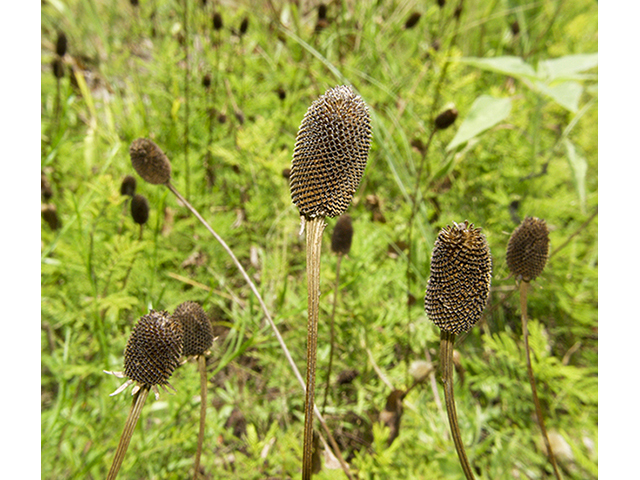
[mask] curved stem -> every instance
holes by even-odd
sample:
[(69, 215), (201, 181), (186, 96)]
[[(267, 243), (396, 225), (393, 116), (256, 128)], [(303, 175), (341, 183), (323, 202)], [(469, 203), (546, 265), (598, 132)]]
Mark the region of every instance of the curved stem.
[[(219, 236), (199, 213), (175, 188), (170, 182), (165, 185), (204, 226), (220, 244), (230, 257), (245, 280), (258, 301), (267, 321), (272, 329), (280, 346), (298, 381), (303, 389), (306, 390), (306, 384), (290, 353), (261, 296), (255, 285), (233, 252), (223, 239)], [(330, 431), (319, 409), (314, 404), (314, 412), (325, 432), (336, 456), (346, 476), (350, 479), (352, 479), (349, 469), (342, 455), (338, 445)]]
[(111, 467), (107, 476), (107, 480), (113, 480), (116, 478), (127, 450), (134, 430), (140, 415), (143, 406), (147, 398), (149, 391), (149, 386), (143, 386), (136, 394), (134, 398), (133, 403), (125, 424)]
[(556, 478), (560, 480), (561, 476), (557, 464), (547, 433), (537, 392), (531, 361), (528, 337), (527, 316), (527, 298), (528, 282), (523, 281), (519, 283), (522, 327), (524, 340), (527, 366), (527, 371), (531, 387), (533, 400), (535, 405), (536, 415), (546, 447), (548, 456), (553, 468)]
[(324, 413), (328, 396), (333, 360), (335, 336), (335, 316), (337, 301), (339, 290), (339, 280), (341, 260), (343, 255), (339, 254), (337, 258), (336, 271), (336, 277), (334, 293), (332, 310), (330, 322), (330, 345), (329, 360), (327, 370), (325, 388), (322, 410), (323, 415)]
[(315, 388), (316, 366), (318, 319), (319, 315), (320, 275), (320, 261), (322, 241), (322, 235), (326, 225), (323, 217), (318, 217), (306, 221), (306, 238), (308, 305), (307, 342), (307, 359), (305, 409), (303, 455), (303, 480), (310, 480), (312, 475), (313, 431), (313, 413)]
[(442, 380), (444, 385), (445, 401), (451, 431), (457, 453), (463, 470), (467, 480), (474, 480), (475, 478), (469, 463), (462, 440), (458, 423), (455, 402), (453, 384), (453, 348), (456, 335), (441, 329), (440, 359), (442, 372)]
[(194, 480), (198, 478), (204, 435), (206, 415), (207, 401), (207, 386), (206, 363), (206, 359), (204, 355), (198, 355), (198, 367), (200, 375), (201, 398), (200, 403), (200, 419), (198, 441), (194, 467)]

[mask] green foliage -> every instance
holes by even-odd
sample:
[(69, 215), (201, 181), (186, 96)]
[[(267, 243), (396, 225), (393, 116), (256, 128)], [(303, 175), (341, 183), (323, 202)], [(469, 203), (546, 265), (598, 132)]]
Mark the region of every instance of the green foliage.
[[(528, 308), (533, 367), (548, 429), (561, 435), (572, 452), (559, 460), (565, 478), (597, 479), (598, 455), (597, 355), (598, 351), (598, 174), (597, 3), (576, 0), (532, 3), (465, 1), (459, 23), (453, 15), (457, 1), (439, 8), (436, 2), (329, 2), (329, 25), (316, 31), (317, 10), (299, 11), (296, 2), (217, 2), (225, 28), (212, 31), (213, 2), (190, 2), (189, 36), (182, 23), (182, 2), (107, 2), (95, 0), (50, 0), (42, 5), (41, 168), (51, 187), (60, 225), (56, 231), (41, 220), (41, 478), (105, 478), (131, 403), (130, 391), (109, 397), (122, 381), (101, 372), (122, 370), (124, 346), (135, 322), (151, 308), (171, 311), (186, 299), (200, 302), (212, 318), (218, 337), (207, 363), (209, 386), (204, 452), (201, 463), (207, 478), (283, 478), (300, 476), (302, 449), (303, 393), (249, 288), (221, 247), (166, 189), (137, 180), (137, 192), (147, 196), (151, 213), (141, 235), (119, 190), (122, 177), (133, 174), (127, 148), (136, 137), (151, 137), (172, 160), (172, 183), (184, 194), (189, 161), (190, 200), (235, 253), (257, 285), (298, 366), (305, 365), (307, 301), (304, 242), (283, 170), (290, 167), (295, 135), (308, 105), (328, 88), (343, 82), (352, 84), (371, 108), (373, 146), (363, 181), (349, 210), (355, 228), (351, 253), (341, 262), (334, 363), (326, 419), (351, 469), (361, 478), (464, 478), (449, 433), (438, 376), (416, 386), (405, 398), (398, 437), (389, 445), (390, 428), (378, 420), (391, 389), (407, 389), (413, 382), (408, 366), (415, 360), (438, 362), (439, 331), (424, 315), (423, 300), (433, 242), (442, 226), (467, 219), (484, 230), (495, 262), (492, 295), (483, 321), (455, 346), (460, 355), (455, 387), (459, 421), (469, 457), (480, 479), (553, 478), (534, 413), (526, 370), (516, 288), (504, 261), (508, 236), (526, 214), (545, 219), (551, 230), (551, 259), (530, 290)], [(182, 479), (192, 476), (199, 417), (199, 375), (192, 361), (178, 367), (171, 380), (178, 392), (147, 400), (120, 472), (121, 478)], [(328, 245), (335, 219), (328, 219), (322, 256), (318, 386), (324, 381), (336, 260)], [(57, 29), (65, 30), (70, 45), (59, 87), (50, 70)], [(185, 65), (182, 38), (190, 44), (189, 158), (185, 158)], [(451, 104), (460, 112), (452, 127), (432, 133), (434, 118)], [(345, 477), (325, 450), (319, 479)], [(415, 28), (403, 28), (412, 10), (423, 14)], [(246, 14), (251, 21), (242, 39), (235, 32)], [(414, 196), (418, 200), (412, 231), (408, 224)], [(209, 91), (201, 84), (204, 73), (212, 74)], [(338, 382), (337, 375), (354, 370), (352, 378)]]

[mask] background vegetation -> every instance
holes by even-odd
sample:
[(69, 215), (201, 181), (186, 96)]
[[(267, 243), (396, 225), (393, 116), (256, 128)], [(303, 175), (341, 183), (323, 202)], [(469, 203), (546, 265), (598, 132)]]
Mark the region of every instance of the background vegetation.
[[(108, 469), (132, 399), (127, 393), (109, 398), (120, 382), (101, 370), (122, 370), (123, 350), (134, 323), (151, 308), (171, 311), (184, 300), (199, 301), (211, 315), (218, 337), (208, 363), (210, 391), (202, 469), (204, 478), (295, 478), (300, 472), (303, 395), (253, 296), (223, 250), (166, 189), (138, 181), (137, 192), (146, 196), (152, 209), (141, 239), (119, 188), (124, 175), (133, 175), (127, 148), (136, 137), (151, 137), (172, 160), (173, 181), (234, 250), (256, 282), (300, 369), (304, 366), (306, 342), (306, 294), (304, 241), (283, 170), (289, 167), (298, 126), (310, 102), (339, 82), (352, 84), (371, 107), (374, 143), (363, 181), (349, 210), (355, 222), (352, 252), (342, 262), (336, 320), (337, 346), (326, 417), (346, 459), (360, 478), (462, 478), (435, 376), (412, 390), (405, 399), (398, 437), (389, 445), (390, 428), (378, 421), (390, 392), (411, 386), (410, 364), (418, 359), (437, 363), (439, 331), (425, 316), (422, 304), (433, 242), (442, 226), (467, 219), (483, 229), (493, 252), (494, 274), (491, 299), (483, 321), (458, 343), (456, 395), (462, 433), (479, 478), (551, 478), (526, 377), (517, 292), (504, 260), (508, 236), (526, 214), (545, 219), (551, 230), (551, 259), (529, 295), (529, 317), (535, 370), (548, 429), (558, 435), (558, 455), (565, 478), (597, 478), (598, 458), (598, 174), (597, 3), (574, 0), (559, 2), (464, 1), (432, 2), (327, 2), (327, 20), (320, 23), (315, 2), (189, 2), (187, 32), (182, 1), (103, 2), (88, 0), (48, 0), (42, 4), (41, 169), (52, 194), (41, 201), (49, 212), (55, 206), (57, 225), (45, 214), (41, 226), (41, 478), (103, 478)], [(190, 476), (196, 445), (199, 408), (198, 375), (194, 363), (186, 363), (171, 378), (178, 392), (147, 403), (121, 470), (121, 478), (182, 479)], [(336, 259), (328, 245), (335, 219), (329, 219), (323, 252), (319, 366), (326, 365)], [(452, 105), (460, 112), (455, 125), (430, 137), (435, 116)], [(51, 69), (60, 30), (69, 41), (59, 85)], [(342, 478), (343, 474), (328, 462), (317, 478)], [(319, 368), (317, 403), (322, 397), (324, 368)], [(412, 227), (409, 223), (414, 195), (420, 200)], [(213, 29), (213, 11), (221, 13), (223, 28)], [(188, 82), (188, 149), (184, 139)], [(421, 15), (414, 27), (405, 24), (414, 11)]]

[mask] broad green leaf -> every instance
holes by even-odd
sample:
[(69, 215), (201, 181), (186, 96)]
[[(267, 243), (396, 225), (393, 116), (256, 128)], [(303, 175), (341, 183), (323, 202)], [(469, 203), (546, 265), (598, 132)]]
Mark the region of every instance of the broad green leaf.
[(598, 64), (598, 53), (586, 54), (569, 55), (555, 59), (551, 59), (542, 61), (538, 64), (538, 73), (543, 76), (551, 80), (559, 78), (568, 77), (580, 72), (596, 67)]
[(583, 212), (586, 210), (586, 188), (585, 184), (586, 180), (587, 162), (585, 158), (578, 154), (575, 147), (572, 142), (565, 138), (564, 144), (567, 152), (567, 158), (573, 173), (575, 186), (577, 190), (581, 208)]
[(448, 151), (469, 140), (503, 120), (509, 115), (511, 108), (511, 100), (508, 98), (496, 98), (486, 95), (482, 95), (476, 99), (466, 117), (460, 126), (456, 134), (446, 149)]
[(582, 85), (573, 81), (566, 81), (553, 86), (551, 86), (540, 82), (536, 82), (536, 86), (540, 92), (550, 97), (563, 107), (574, 113), (577, 112), (579, 101), (583, 91)]
[(512, 56), (502, 56), (504, 57), (488, 58), (466, 57), (459, 59), (460, 62), (480, 68), (485, 70), (492, 71), (515, 77), (525, 77), (536, 78), (537, 75), (534, 69), (528, 64), (524, 62), (521, 58)]

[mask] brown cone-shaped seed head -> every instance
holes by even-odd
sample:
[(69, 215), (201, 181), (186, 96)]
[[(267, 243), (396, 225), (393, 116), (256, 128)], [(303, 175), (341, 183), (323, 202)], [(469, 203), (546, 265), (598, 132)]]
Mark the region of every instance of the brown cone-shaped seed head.
[(249, 25), (249, 21), (248, 17), (244, 17), (242, 21), (241, 22), (239, 29), (239, 33), (241, 36), (245, 34), (246, 34)]
[(352, 219), (350, 215), (346, 214), (340, 216), (334, 228), (331, 239), (331, 248), (333, 252), (339, 255), (345, 255), (349, 253), (351, 246), (353, 234)]
[(355, 94), (350, 86), (338, 86), (329, 90), (315, 101), (306, 112), (297, 135), (293, 156), (290, 181), (291, 196), (301, 215), (308, 219), (327, 216), (334, 217), (340, 215), (346, 211), (359, 184), (365, 169), (371, 142), (371, 132), (370, 117), (367, 107), (361, 97)]
[(457, 109), (453, 108), (450, 108), (439, 114), (436, 118), (435, 123), (436, 129), (445, 129), (452, 125), (455, 121), (457, 119), (458, 113)]
[(406, 29), (410, 29), (414, 27), (417, 24), (421, 17), (421, 14), (418, 12), (413, 12), (408, 18), (405, 23), (404, 28)]
[(223, 28), (223, 20), (221, 14), (218, 12), (214, 12), (213, 15), (213, 29), (217, 31)]
[(147, 221), (149, 216), (149, 205), (147, 200), (144, 196), (139, 194), (135, 194), (132, 198), (131, 203), (131, 214), (135, 222), (140, 225), (144, 225)]
[(121, 195), (125, 195), (133, 197), (135, 193), (137, 183), (135, 177), (130, 175), (126, 175), (123, 179), (121, 185), (120, 191)]
[(67, 48), (67, 38), (64, 32), (58, 32), (58, 34), (56, 42), (56, 54), (61, 57), (62, 57), (66, 54)]
[(124, 372), (127, 377), (144, 385), (149, 386), (166, 384), (175, 369), (178, 365), (182, 350), (182, 325), (164, 311), (156, 311), (152, 310), (146, 315), (142, 316), (133, 329), (126, 346), (124, 354)]
[(187, 301), (179, 305), (173, 314), (173, 318), (181, 323), (183, 328), (183, 355), (188, 356), (201, 355), (209, 349), (213, 342), (213, 330), (210, 322), (203, 308), (197, 302)]
[(209, 89), (211, 85), (211, 75), (210, 73), (206, 73), (203, 78), (202, 83), (202, 84), (205, 89)]
[(52, 62), (52, 69), (54, 76), (58, 79), (59, 79), (63, 78), (65, 73), (64, 70), (64, 66), (63, 62), (59, 57), (55, 57)]
[(525, 281), (530, 281), (536, 278), (544, 269), (548, 258), (549, 244), (549, 232), (545, 221), (534, 217), (526, 217), (519, 226), (515, 229), (510, 238), (508, 243), (506, 257), (508, 267), (512, 274)]
[(171, 177), (171, 166), (169, 160), (162, 150), (151, 140), (144, 138), (140, 138), (133, 141), (130, 147), (129, 151), (133, 168), (147, 182), (153, 184), (165, 184), (169, 182)]
[(487, 303), (491, 284), (492, 264), (490, 250), (485, 237), (480, 230), (465, 220), (464, 224), (448, 226), (440, 232), (435, 242), (431, 260), (431, 270), (425, 297), (425, 309), (428, 316), (438, 327), (450, 333), (457, 334), (470, 330), (480, 318)]

